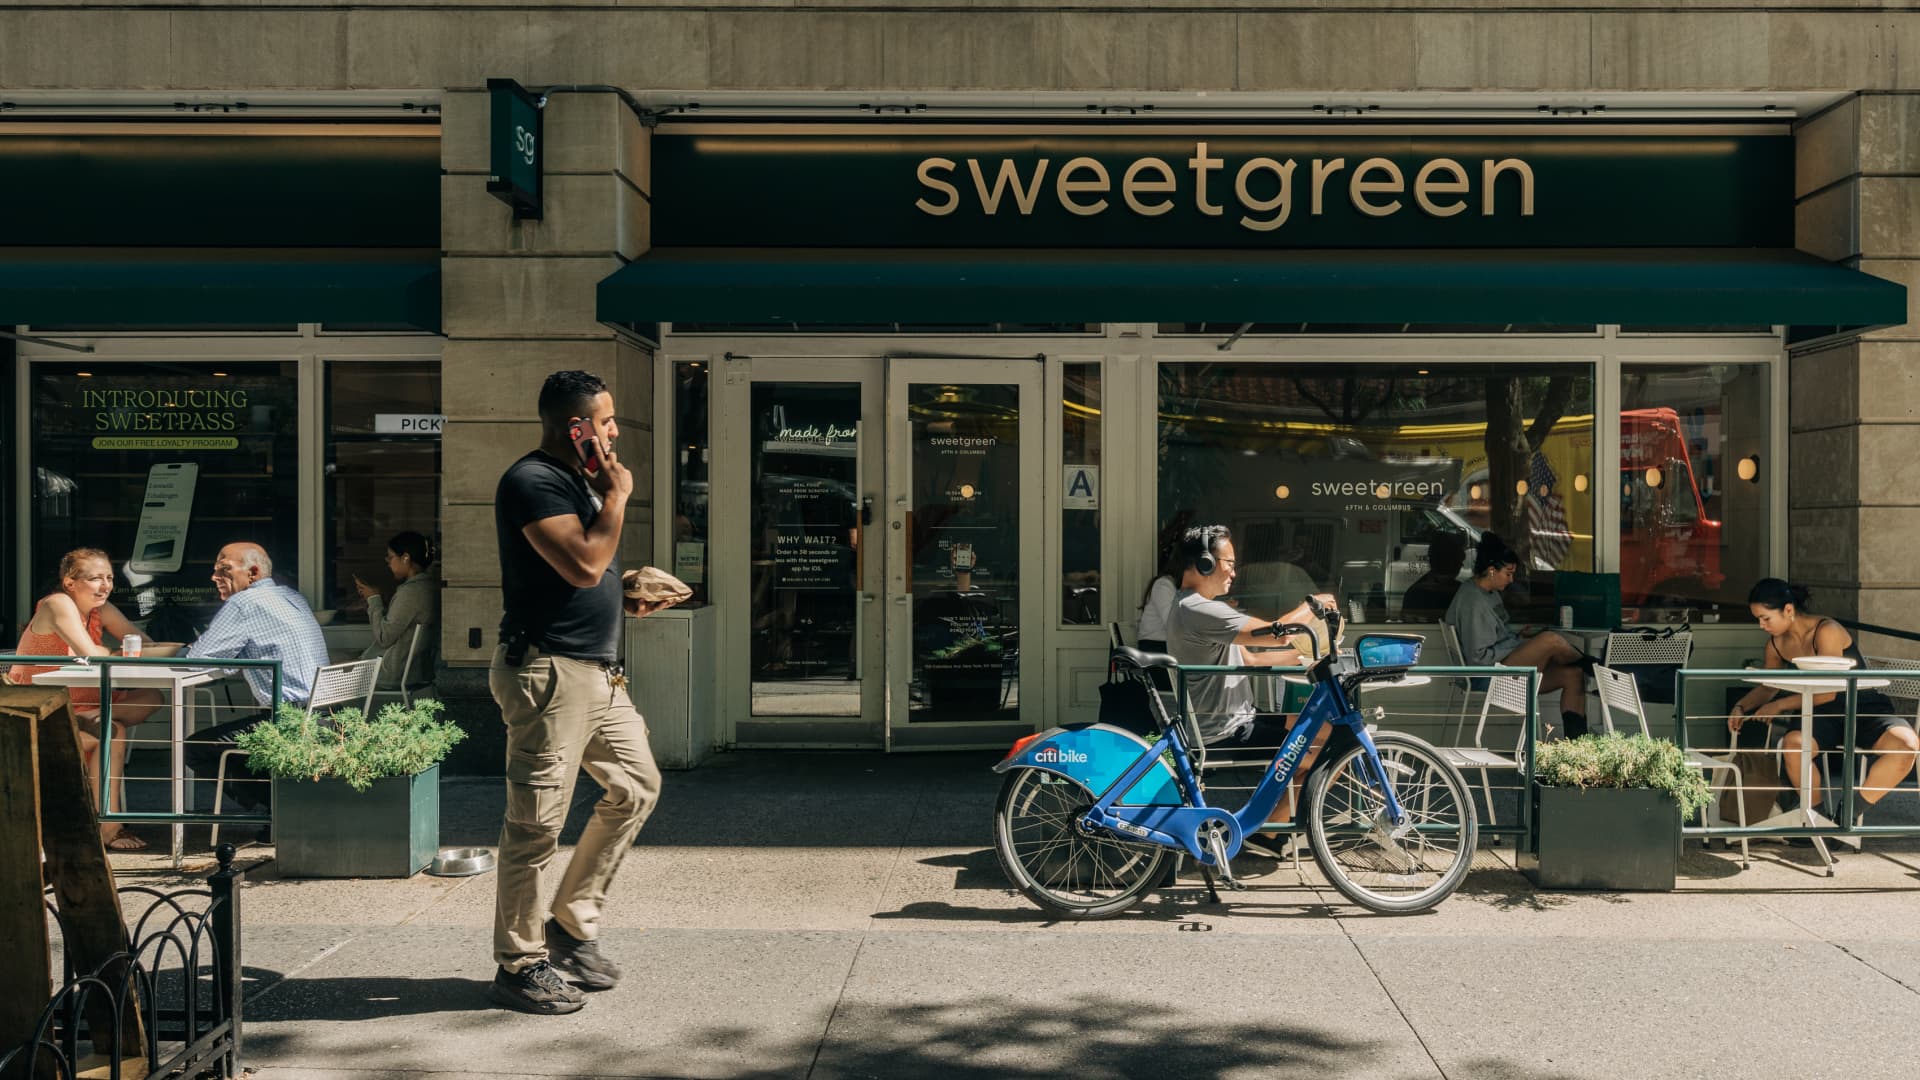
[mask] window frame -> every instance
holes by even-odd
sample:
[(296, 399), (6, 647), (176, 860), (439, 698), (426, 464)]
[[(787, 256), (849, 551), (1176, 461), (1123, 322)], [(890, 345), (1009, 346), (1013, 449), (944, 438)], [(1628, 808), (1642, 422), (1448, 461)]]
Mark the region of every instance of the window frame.
[(325, 485), (321, 472), (325, 457), (325, 381), (327, 364), (334, 361), (416, 363), (441, 363), (442, 338), (430, 335), (322, 335), (314, 323), (299, 326), (299, 333), (194, 335), (190, 333), (62, 335), (62, 343), (92, 347), (87, 355), (50, 345), (19, 341), (13, 376), (14, 398), (9, 420), (15, 429), (14, 502), (6, 508), (14, 516), (14, 611), (9, 618), (24, 619), (31, 602), (36, 570), (35, 557), (44, 561), (49, 553), (32, 551), (31, 515), (19, 512), (29, 484), (32, 452), (30, 419), (26, 414), (33, 368), (42, 361), (70, 366), (80, 360), (101, 367), (177, 362), (205, 363), (219, 360), (290, 363), (296, 367), (298, 545), (294, 557), (298, 567), (298, 589), (317, 610), (322, 606), (324, 535), (326, 522)]

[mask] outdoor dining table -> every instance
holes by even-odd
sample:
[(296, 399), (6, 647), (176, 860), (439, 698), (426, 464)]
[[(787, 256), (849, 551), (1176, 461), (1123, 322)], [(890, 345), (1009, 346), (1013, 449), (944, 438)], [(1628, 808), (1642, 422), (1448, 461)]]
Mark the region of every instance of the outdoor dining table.
[[(142, 665), (116, 668), (111, 676), (114, 690), (137, 689), (158, 689), (168, 692), (171, 712), (171, 809), (176, 816), (185, 812), (184, 743), (186, 735), (186, 695), (189, 688), (213, 681), (220, 670), (202, 667), (177, 668)], [(100, 686), (101, 667), (75, 663), (34, 675), (31, 682), (40, 685), (62, 686), (70, 689)], [(182, 865), (184, 826), (177, 821), (171, 827), (171, 854), (175, 869)], [(103, 730), (103, 737), (112, 734)]]
[[(1802, 744), (1799, 782), (1800, 806), (1754, 824), (1756, 828), (1787, 826), (1834, 826), (1836, 822), (1811, 808), (1813, 757), (1812, 748), (1813, 695), (1820, 693), (1845, 693), (1847, 682), (1838, 679), (1797, 677), (1783, 674), (1776, 676), (1745, 677), (1742, 681), (1800, 695)], [(1835, 864), (1823, 838), (1815, 835), (1812, 840), (1829, 876), (1835, 876)], [(1885, 688), (1891, 680), (1883, 678), (1860, 678), (1852, 682), (1857, 689)]]

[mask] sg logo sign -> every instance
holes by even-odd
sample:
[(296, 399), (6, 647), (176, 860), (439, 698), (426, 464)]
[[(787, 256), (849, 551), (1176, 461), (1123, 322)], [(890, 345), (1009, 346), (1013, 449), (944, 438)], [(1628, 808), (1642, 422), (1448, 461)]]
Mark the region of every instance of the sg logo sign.
[(514, 147), (516, 152), (523, 160), (525, 164), (532, 165), (535, 161), (537, 136), (523, 125), (516, 125), (514, 132)]

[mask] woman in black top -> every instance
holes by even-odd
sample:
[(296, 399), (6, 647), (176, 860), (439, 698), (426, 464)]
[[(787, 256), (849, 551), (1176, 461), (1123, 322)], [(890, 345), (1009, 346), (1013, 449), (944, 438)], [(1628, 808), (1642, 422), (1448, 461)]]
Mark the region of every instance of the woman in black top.
[[(1816, 655), (1851, 658), (1860, 669), (1865, 663), (1849, 632), (1834, 620), (1807, 612), (1808, 590), (1771, 577), (1758, 582), (1749, 593), (1750, 610), (1769, 639), (1764, 666), (1770, 669), (1791, 668), (1791, 658)], [(1883, 692), (1869, 689), (1857, 692), (1855, 747), (1872, 753), (1872, 765), (1857, 794), (1868, 806), (1876, 803), (1901, 782), (1912, 769), (1920, 739)], [(1758, 686), (1739, 700), (1729, 715), (1728, 726), (1735, 734), (1748, 719), (1768, 720), (1799, 714), (1802, 696)], [(1814, 695), (1813, 753), (1837, 747), (1844, 741), (1845, 695), (1835, 692)], [(1799, 727), (1793, 727), (1783, 741), (1787, 763), (1795, 761), (1803, 739)], [(1819, 779), (1815, 773), (1811, 795), (1814, 804), (1820, 802)]]

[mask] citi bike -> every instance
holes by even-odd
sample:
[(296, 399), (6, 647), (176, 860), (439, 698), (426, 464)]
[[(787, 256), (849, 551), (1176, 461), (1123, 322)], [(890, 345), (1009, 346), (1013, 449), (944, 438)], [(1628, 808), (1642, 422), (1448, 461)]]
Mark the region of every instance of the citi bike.
[(1205, 754), (1175, 659), (1122, 647), (1113, 650), (1114, 673), (1145, 682), (1157, 668), (1173, 674), (1181, 716), (1173, 718), (1149, 681), (1148, 700), (1160, 733), (1152, 743), (1121, 728), (1099, 724), (1044, 731), (1018, 741), (994, 770), (1005, 775), (994, 815), (995, 846), (1004, 872), (1034, 904), (1065, 918), (1096, 919), (1123, 913), (1162, 880), (1165, 861), (1183, 852), (1213, 881), (1241, 889), (1230, 864), (1249, 833), (1259, 831), (1281, 800), (1314, 736), (1329, 723), (1351, 731), (1354, 745), (1312, 771), (1303, 802), (1307, 833), (1319, 868), (1340, 893), (1359, 905), (1384, 913), (1416, 913), (1437, 905), (1460, 885), (1471, 865), (1478, 827), (1466, 780), (1430, 744), (1407, 734), (1371, 731), (1354, 701), (1362, 683), (1399, 678), (1418, 662), (1424, 638), (1409, 635), (1365, 634), (1350, 654), (1339, 651), (1341, 613), (1309, 597), (1314, 617), (1325, 622), (1325, 649), (1311, 626), (1279, 623), (1269, 631), (1276, 637), (1304, 636), (1311, 642), (1310, 693), (1299, 716), (1244, 806), (1232, 812), (1208, 804), (1200, 776)]

